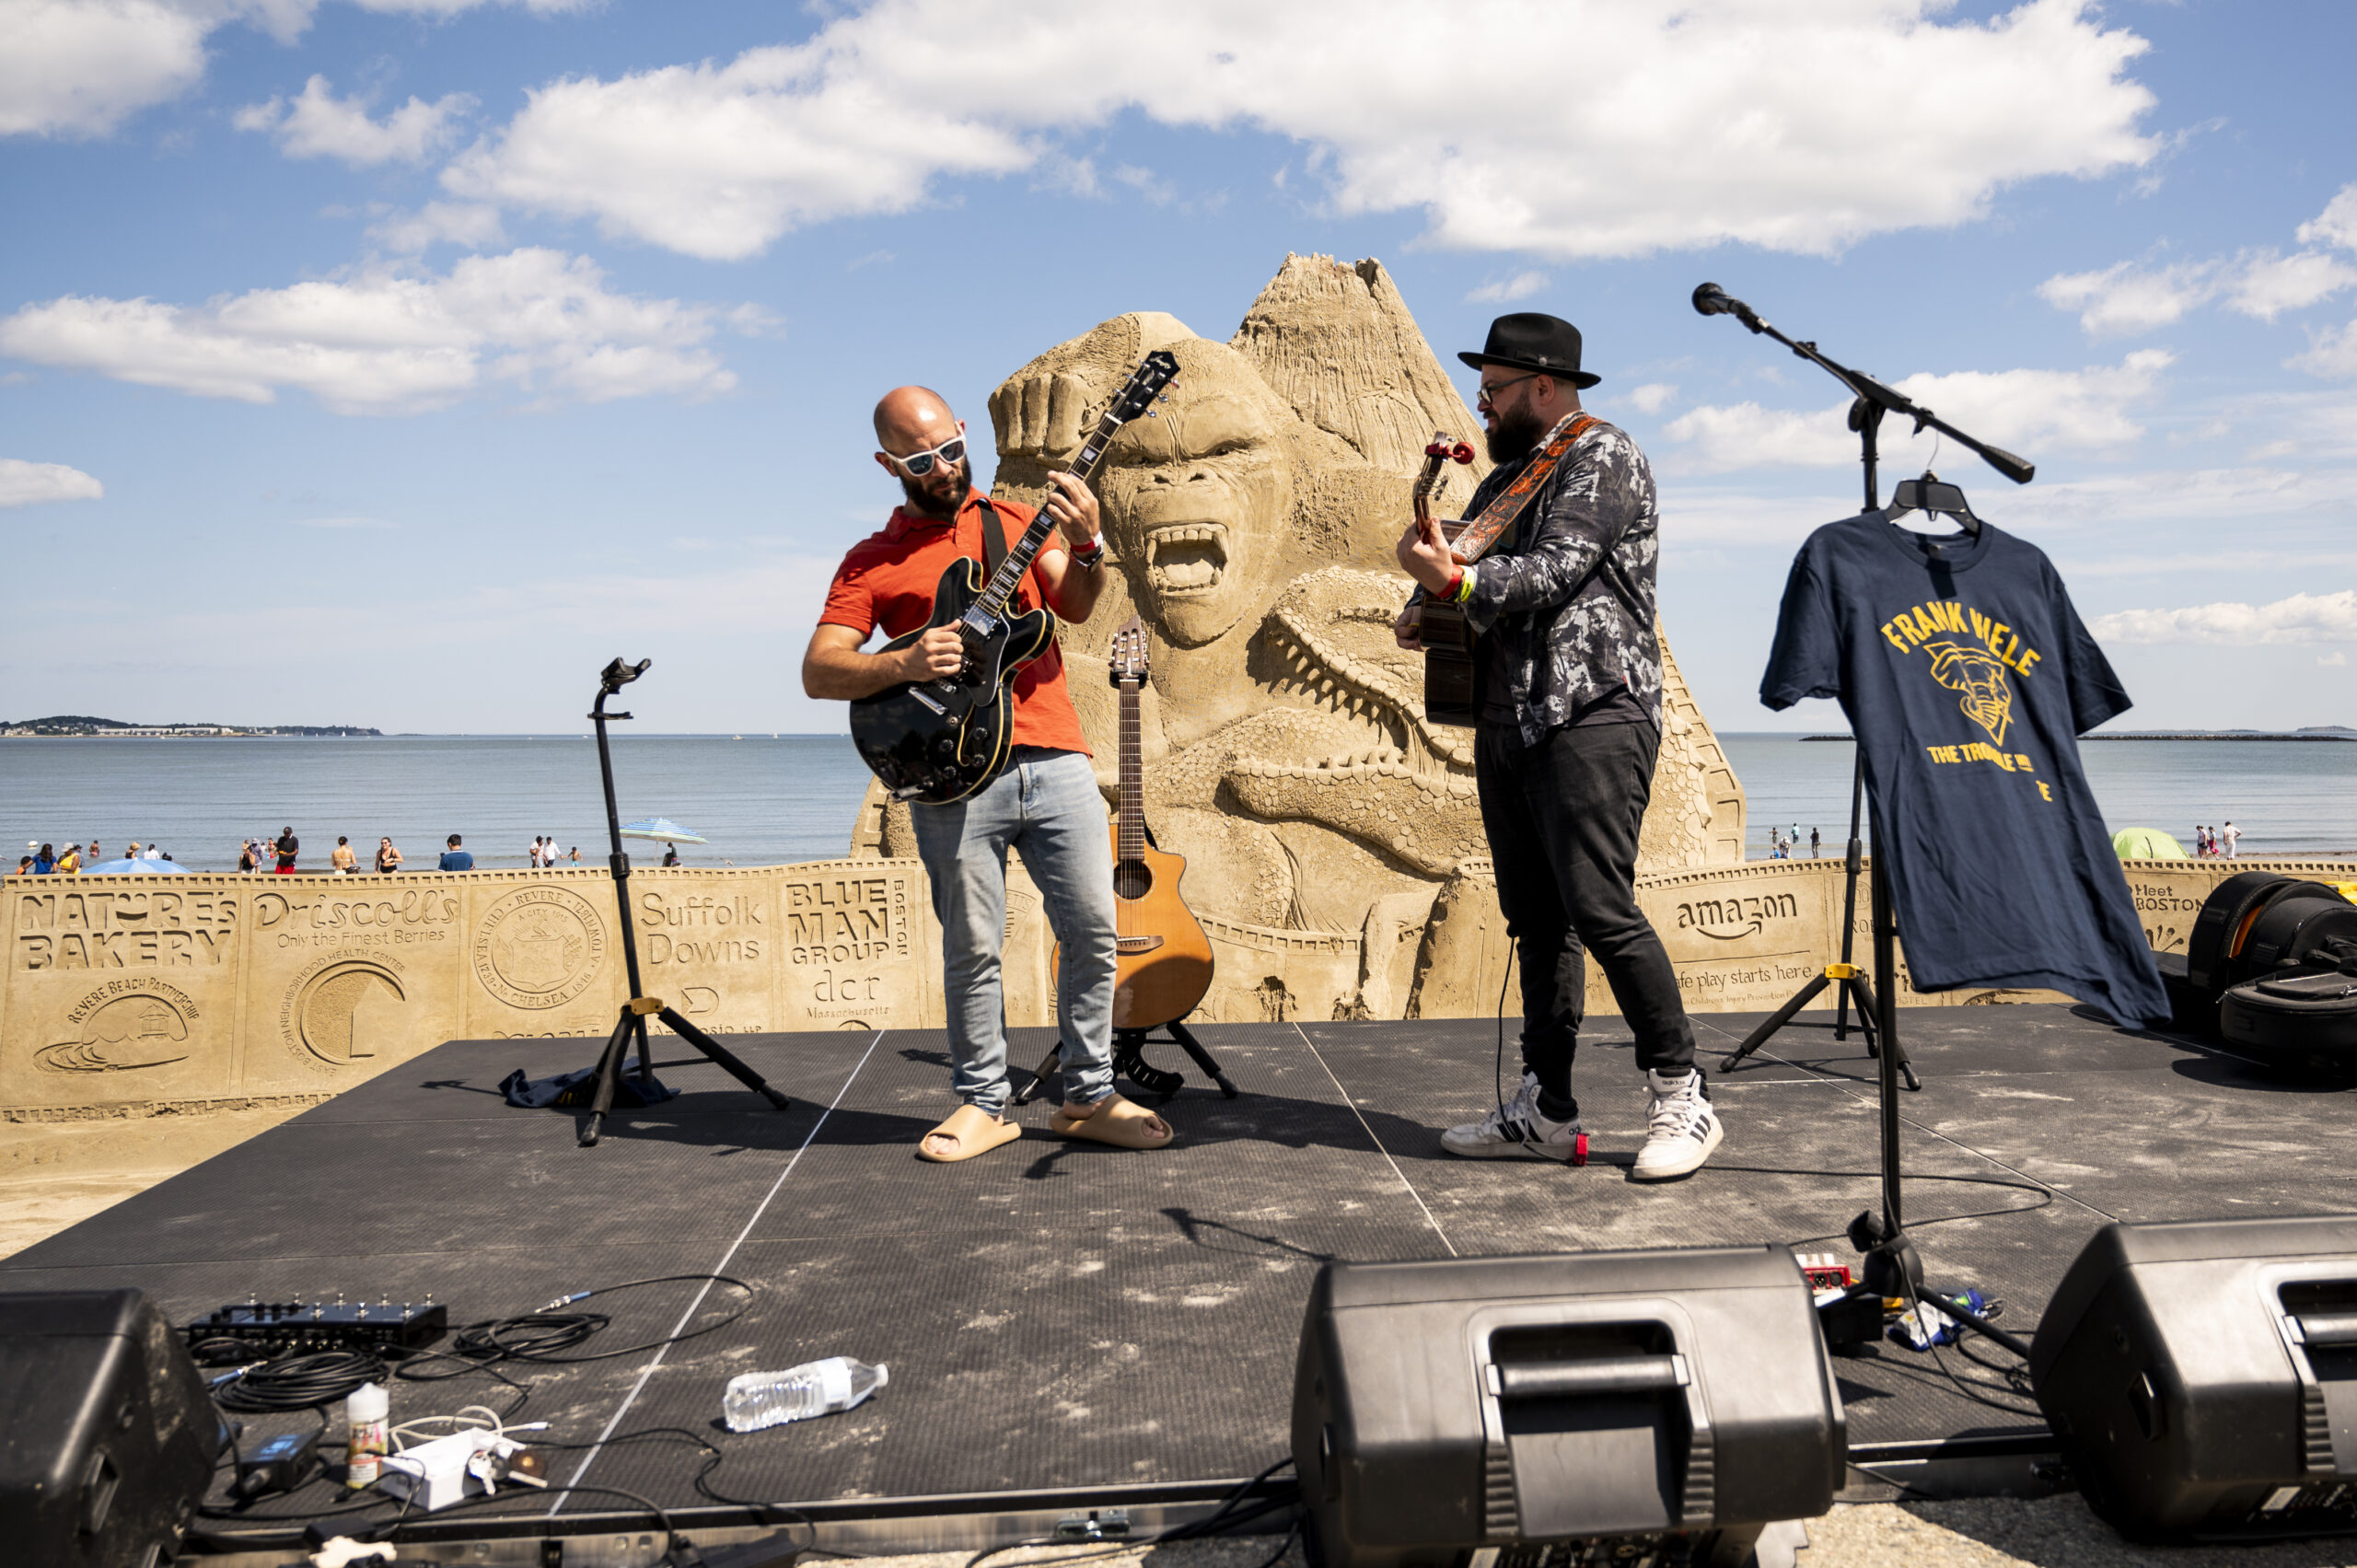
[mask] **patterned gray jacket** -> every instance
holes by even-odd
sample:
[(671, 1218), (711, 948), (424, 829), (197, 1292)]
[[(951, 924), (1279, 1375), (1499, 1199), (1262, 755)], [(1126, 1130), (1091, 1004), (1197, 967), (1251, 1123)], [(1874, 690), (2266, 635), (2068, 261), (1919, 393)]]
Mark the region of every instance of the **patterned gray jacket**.
[[(1508, 538), (1480, 563), (1466, 607), (1467, 621), (1478, 635), (1505, 639), (1508, 696), (1524, 742), (1532, 744), (1623, 686), (1658, 730), (1664, 667), (1655, 630), (1659, 524), (1655, 481), (1647, 459), (1625, 431), (1599, 420), (1587, 430), (1541, 488)], [(1478, 487), (1464, 514), (1474, 517), (1532, 460), (1527, 457), (1495, 468)]]

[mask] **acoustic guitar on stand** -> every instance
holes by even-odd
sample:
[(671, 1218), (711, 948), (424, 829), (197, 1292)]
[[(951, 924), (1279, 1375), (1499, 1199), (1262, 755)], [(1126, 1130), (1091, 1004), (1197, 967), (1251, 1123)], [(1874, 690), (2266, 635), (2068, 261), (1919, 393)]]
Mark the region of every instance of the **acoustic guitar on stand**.
[(1143, 800), (1141, 695), (1148, 672), (1148, 636), (1142, 621), (1134, 615), (1115, 635), (1109, 660), (1111, 681), (1120, 694), (1119, 803), (1111, 827), (1116, 900), (1117, 965), (1112, 1023), (1116, 1031), (1144, 1031), (1185, 1017), (1202, 999), (1213, 976), (1213, 958), (1207, 937), (1179, 895), (1184, 858), (1160, 850), (1146, 841)]
[[(1213, 975), (1214, 960), (1207, 937), (1179, 895), (1184, 858), (1160, 850), (1148, 842), (1144, 821), (1141, 699), (1148, 670), (1148, 637), (1141, 618), (1134, 616), (1116, 633), (1109, 659), (1109, 675), (1119, 694), (1119, 803), (1110, 829), (1114, 863), (1117, 959), (1112, 1021), (1114, 1070), (1150, 1094), (1167, 1098), (1179, 1092), (1181, 1074), (1148, 1064), (1141, 1053), (1152, 1028), (1164, 1028), (1227, 1098), (1239, 1092), (1182, 1021), (1202, 1001)], [(1039, 1094), (1062, 1057), (1053, 1050), (1013, 1102), (1024, 1105)], [(1060, 979), (1061, 947), (1051, 957), (1051, 974)]]

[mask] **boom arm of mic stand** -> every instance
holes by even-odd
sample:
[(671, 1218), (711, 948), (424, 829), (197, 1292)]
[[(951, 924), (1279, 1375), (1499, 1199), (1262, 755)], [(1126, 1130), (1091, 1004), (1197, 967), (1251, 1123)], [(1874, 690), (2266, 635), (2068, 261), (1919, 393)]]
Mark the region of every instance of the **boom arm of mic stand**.
[(1864, 374), (1839, 364), (1818, 351), (1813, 343), (1794, 341), (1739, 302), (1730, 302), (1730, 311), (1755, 334), (1764, 334), (1785, 345), (1796, 355), (1816, 364), (1847, 386), (1855, 396), (1887, 411), (1910, 418), (1917, 433), (1929, 426), (1973, 451), (2003, 475), (2016, 483), (2028, 483), (2035, 476), (2035, 466), (2020, 457), (1982, 442), (1948, 424), (1902, 393)]

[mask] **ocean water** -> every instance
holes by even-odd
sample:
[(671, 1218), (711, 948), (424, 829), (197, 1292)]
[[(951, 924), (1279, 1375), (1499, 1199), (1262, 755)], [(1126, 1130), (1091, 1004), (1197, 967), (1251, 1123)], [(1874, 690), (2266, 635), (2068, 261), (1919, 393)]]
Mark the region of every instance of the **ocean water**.
[[(2244, 856), (2357, 857), (2357, 742), (2102, 740), (2081, 743), (2082, 764), (2111, 831), (2140, 826), (2167, 832), (2191, 851), (2195, 825), (2234, 823), (2242, 833), (2238, 850)], [(1790, 735), (1723, 734), (1719, 737), (1746, 791), (1748, 807), (1747, 855), (1767, 855), (1771, 828), (1798, 828), (1804, 856), (1812, 827), (1822, 831), (1828, 855), (1839, 854), (1847, 835), (1855, 748), (1846, 741), (1811, 742)]]
[[(581, 737), (400, 737), (265, 739), (17, 739), (0, 742), (0, 847), (12, 869), (26, 840), (99, 842), (111, 858), (131, 840), (159, 846), (192, 869), (234, 870), (242, 839), (273, 837), (291, 824), (302, 843), (301, 866), (325, 870), (339, 834), (348, 837), (364, 868), (371, 865), (379, 836), (390, 835), (409, 869), (432, 869), (448, 834), (458, 831), (481, 867), (525, 867), (533, 838), (552, 835), (563, 851), (578, 845), (583, 865), (603, 864), (608, 838), (595, 740)], [(637, 734), (611, 740), (621, 819), (665, 816), (711, 841), (679, 848), (688, 864), (756, 865), (842, 857), (869, 774), (846, 737), (668, 737)], [(660, 844), (628, 844), (637, 864), (660, 860)]]
[[(379, 836), (390, 834), (412, 868), (431, 868), (447, 835), (457, 830), (484, 867), (524, 866), (532, 838), (546, 833), (596, 865), (606, 852), (595, 742), (580, 737), (403, 737), (346, 739), (21, 739), (0, 741), (0, 841), (12, 865), (27, 842), (100, 841), (110, 858), (131, 839), (158, 845), (194, 869), (233, 870), (240, 841), (296, 827), (306, 868), (323, 867), (340, 833), (368, 865)], [(621, 818), (668, 816), (712, 841), (680, 851), (690, 864), (754, 865), (842, 856), (868, 774), (845, 737), (631, 737), (612, 742)], [(2357, 742), (2087, 742), (2084, 763), (2111, 828), (2158, 827), (2189, 844), (2194, 822), (2236, 822), (2246, 855), (2357, 856)], [(1750, 855), (1767, 855), (1771, 825), (1821, 829), (1830, 854), (1845, 838), (1853, 747), (1781, 735), (1722, 735), (1750, 803)], [(636, 846), (643, 864), (661, 850)]]

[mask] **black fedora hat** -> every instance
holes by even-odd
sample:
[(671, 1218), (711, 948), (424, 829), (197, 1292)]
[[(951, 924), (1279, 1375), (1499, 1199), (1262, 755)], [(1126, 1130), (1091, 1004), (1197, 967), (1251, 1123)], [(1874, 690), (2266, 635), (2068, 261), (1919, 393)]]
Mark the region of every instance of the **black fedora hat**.
[(1545, 313), (1525, 312), (1501, 316), (1493, 320), (1484, 349), (1479, 353), (1460, 352), (1459, 360), (1477, 370), (1486, 364), (1495, 364), (1561, 377), (1582, 389), (1597, 384), (1601, 377), (1581, 370), (1582, 341), (1580, 331), (1569, 322)]

